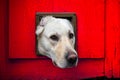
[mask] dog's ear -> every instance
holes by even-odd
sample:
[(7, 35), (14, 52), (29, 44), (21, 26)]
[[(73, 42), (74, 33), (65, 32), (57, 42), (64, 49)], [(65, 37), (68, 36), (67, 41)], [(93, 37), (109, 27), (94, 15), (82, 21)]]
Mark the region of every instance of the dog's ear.
[(37, 35), (41, 34), (44, 29), (45, 25), (49, 22), (55, 19), (53, 16), (47, 16), (43, 17), (37, 26), (36, 32), (36, 36)]

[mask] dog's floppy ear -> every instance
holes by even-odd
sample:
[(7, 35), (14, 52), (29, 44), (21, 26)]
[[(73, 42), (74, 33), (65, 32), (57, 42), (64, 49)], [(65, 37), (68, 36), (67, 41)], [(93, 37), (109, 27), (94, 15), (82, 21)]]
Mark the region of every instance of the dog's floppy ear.
[(36, 33), (36, 35), (40, 35), (38, 34), (42, 33), (42, 31), (43, 31), (46, 24), (54, 19), (56, 19), (52, 16), (47, 16), (43, 17), (37, 26)]

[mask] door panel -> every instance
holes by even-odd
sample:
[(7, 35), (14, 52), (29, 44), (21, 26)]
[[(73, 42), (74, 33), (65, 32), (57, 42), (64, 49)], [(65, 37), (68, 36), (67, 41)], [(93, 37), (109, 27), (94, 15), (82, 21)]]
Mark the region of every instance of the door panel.
[(10, 0), (9, 3), (9, 44), (9, 58), (39, 58), (36, 55), (35, 46), (36, 48), (35, 39), (35, 16), (36, 12), (74, 12), (77, 16), (77, 39), (77, 51), (80, 59), (81, 58), (104, 58), (104, 27), (105, 29), (104, 22), (104, 0), (79, 0), (81, 1), (75, 0), (65, 0), (67, 1), (61, 0), (54, 0), (54, 2), (50, 0), (30, 0), (32, 1), (26, 0), (20, 0), (18, 1), (14, 0)]

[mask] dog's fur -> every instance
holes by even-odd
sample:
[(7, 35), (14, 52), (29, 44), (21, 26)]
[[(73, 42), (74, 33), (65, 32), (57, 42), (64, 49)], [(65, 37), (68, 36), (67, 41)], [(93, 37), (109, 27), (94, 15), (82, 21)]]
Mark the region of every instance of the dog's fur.
[[(69, 65), (66, 59), (66, 57), (68, 53), (72, 53), (76, 55), (77, 57), (77, 53), (74, 48), (75, 40), (74, 31), (72, 26), (70, 22), (66, 19), (57, 18), (50, 16), (45, 16), (47, 17), (43, 17), (37, 27), (36, 32), (38, 43), (38, 49), (39, 53), (48, 57), (52, 59), (53, 63), (57, 66), (61, 68), (65, 68), (70, 67), (77, 65), (78, 59), (76, 61), (74, 65)], [(72, 39), (71, 37), (70, 39), (69, 34), (71, 34), (72, 32), (73, 36)]]

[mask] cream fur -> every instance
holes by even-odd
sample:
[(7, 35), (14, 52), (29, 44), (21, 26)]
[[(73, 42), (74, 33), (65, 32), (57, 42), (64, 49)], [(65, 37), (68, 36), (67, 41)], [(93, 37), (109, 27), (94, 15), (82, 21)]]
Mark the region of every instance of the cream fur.
[[(52, 61), (56, 63), (58, 67), (62, 68), (66, 68), (67, 67), (67, 63), (65, 57), (66, 54), (68, 50), (70, 50), (77, 54), (77, 53), (74, 48), (75, 40), (75, 36), (71, 41), (68, 37), (68, 33), (69, 31), (73, 33), (75, 33), (72, 31), (74, 31), (72, 26), (70, 22), (69, 21), (65, 19), (57, 18), (50, 16), (46, 16), (45, 18), (44, 16), (38, 25), (36, 30), (36, 34), (38, 37), (38, 50), (41, 54), (46, 56), (52, 59)], [(60, 40), (58, 42), (54, 41), (53, 42), (50, 38), (50, 36), (54, 34), (58, 36)], [(77, 61), (76, 64), (77, 66)], [(42, 36), (39, 36), (40, 35)]]

